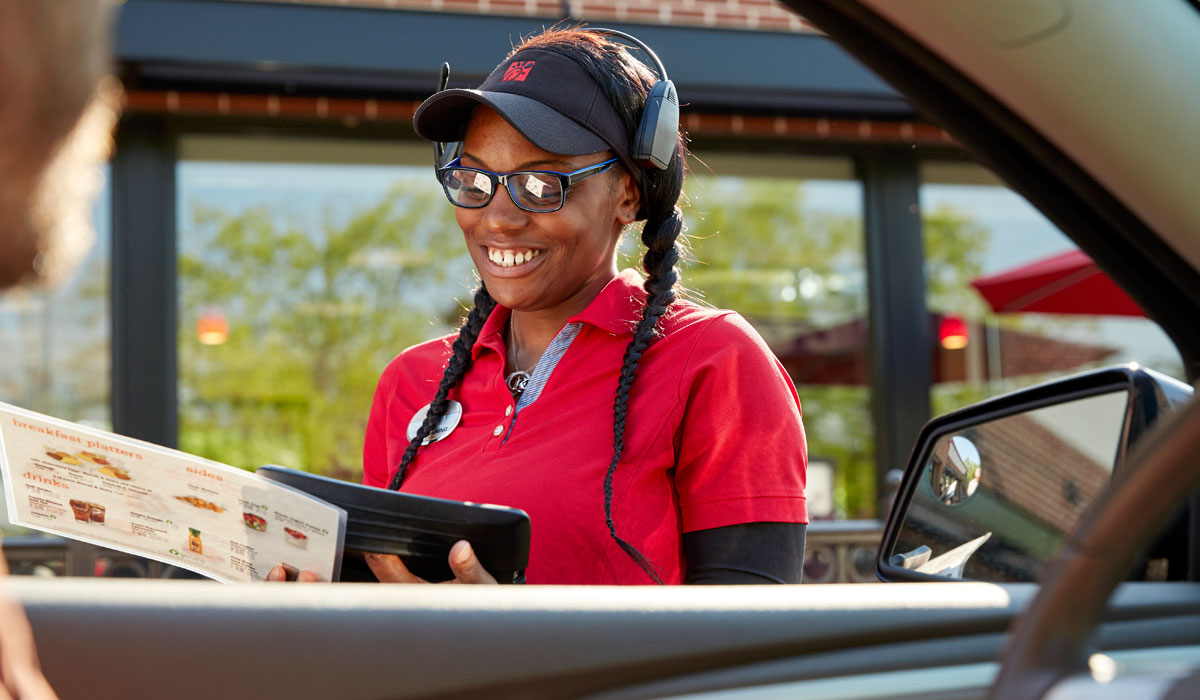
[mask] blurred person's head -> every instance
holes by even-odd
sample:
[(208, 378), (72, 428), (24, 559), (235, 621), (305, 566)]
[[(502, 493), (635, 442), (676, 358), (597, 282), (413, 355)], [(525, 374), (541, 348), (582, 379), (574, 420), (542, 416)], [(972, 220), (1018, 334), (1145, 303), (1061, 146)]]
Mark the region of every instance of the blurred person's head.
[(118, 105), (119, 87), (110, 74), (110, 0), (0, 0), (0, 290), (15, 284), (58, 281), (86, 252), (92, 240), (90, 203), (101, 185), (100, 165), (107, 158)]

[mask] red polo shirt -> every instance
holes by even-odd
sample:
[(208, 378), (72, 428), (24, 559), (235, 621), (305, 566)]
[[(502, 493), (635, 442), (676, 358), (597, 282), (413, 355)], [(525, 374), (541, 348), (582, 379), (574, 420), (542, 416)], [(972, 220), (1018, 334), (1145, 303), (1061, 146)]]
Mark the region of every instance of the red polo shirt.
[[(618, 534), (646, 556), (666, 583), (682, 583), (685, 570), (681, 533), (750, 522), (807, 522), (805, 496), (806, 444), (795, 387), (759, 335), (737, 313), (678, 302), (660, 322), (661, 336), (644, 353), (630, 397), (624, 453), (614, 476), (613, 516)], [(644, 584), (652, 581), (610, 537), (604, 519), (603, 480), (612, 456), (612, 409), (622, 358), (645, 300), (640, 275), (629, 269), (610, 282), (584, 311), (569, 320), (584, 325), (549, 378), (540, 397), (519, 412), (504, 382), (505, 349), (503, 331), (511, 310), (498, 306), (486, 321), (473, 350), (474, 364), (450, 396), (464, 406), (461, 423), (446, 439), (422, 447), (407, 472), (403, 491), (444, 498), (498, 504), (524, 509), (532, 520), (528, 583), (581, 584)], [(383, 371), (369, 419), (364, 450), (364, 484), (387, 487), (408, 443), (405, 432), (414, 413), (432, 399), (442, 375), (453, 335), (406, 349)]]

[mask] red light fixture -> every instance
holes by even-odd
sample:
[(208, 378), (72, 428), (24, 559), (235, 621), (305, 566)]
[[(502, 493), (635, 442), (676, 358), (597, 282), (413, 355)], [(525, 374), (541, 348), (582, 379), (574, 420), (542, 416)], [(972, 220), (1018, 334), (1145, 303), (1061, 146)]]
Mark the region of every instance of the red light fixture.
[(944, 315), (940, 320), (938, 333), (940, 346), (948, 350), (957, 350), (965, 348), (969, 341), (970, 333), (969, 326), (963, 318), (955, 315)]
[(204, 345), (220, 345), (227, 341), (229, 330), (228, 323), (219, 307), (212, 306), (205, 309), (200, 315), (197, 321), (196, 329), (198, 341)]

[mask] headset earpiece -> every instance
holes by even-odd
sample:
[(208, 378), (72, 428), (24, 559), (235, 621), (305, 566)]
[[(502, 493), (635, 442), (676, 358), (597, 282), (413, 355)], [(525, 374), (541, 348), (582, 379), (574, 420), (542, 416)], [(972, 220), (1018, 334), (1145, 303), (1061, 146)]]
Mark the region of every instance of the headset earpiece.
[(667, 171), (675, 151), (678, 137), (679, 111), (678, 98), (674, 84), (669, 80), (661, 80), (654, 84), (647, 97), (632, 150), (632, 158), (644, 167)]
[(660, 77), (648, 93), (631, 149), (632, 159), (647, 169), (667, 170), (676, 150), (679, 126), (679, 103), (676, 88), (668, 78), (664, 64), (647, 44), (627, 33), (605, 28), (591, 28), (586, 31), (617, 37), (637, 46), (650, 58)]

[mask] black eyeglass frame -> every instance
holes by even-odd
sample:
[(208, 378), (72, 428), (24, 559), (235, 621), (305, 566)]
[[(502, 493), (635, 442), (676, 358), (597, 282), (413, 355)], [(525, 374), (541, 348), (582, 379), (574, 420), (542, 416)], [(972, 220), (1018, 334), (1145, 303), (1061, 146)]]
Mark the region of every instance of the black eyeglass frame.
[[(569, 188), (585, 179), (605, 172), (620, 161), (615, 157), (606, 161), (569, 173), (553, 171), (530, 170), (499, 173), (461, 165), (460, 159), (456, 159), (449, 164), (437, 169), (438, 179), (448, 200), (455, 206), (463, 208), (483, 208), (489, 205), (499, 189), (496, 185), (502, 185), (517, 208), (534, 213), (552, 213), (559, 210), (564, 206)], [(509, 178), (518, 175), (548, 175), (556, 177), (560, 183), (562, 195), (556, 207), (552, 209), (535, 209), (522, 205), (518, 198), (509, 185)], [(466, 171), (484, 174), (491, 180), (492, 189), (486, 201), (477, 205), (466, 205), (455, 201), (451, 196), (445, 177), (451, 171)]]

